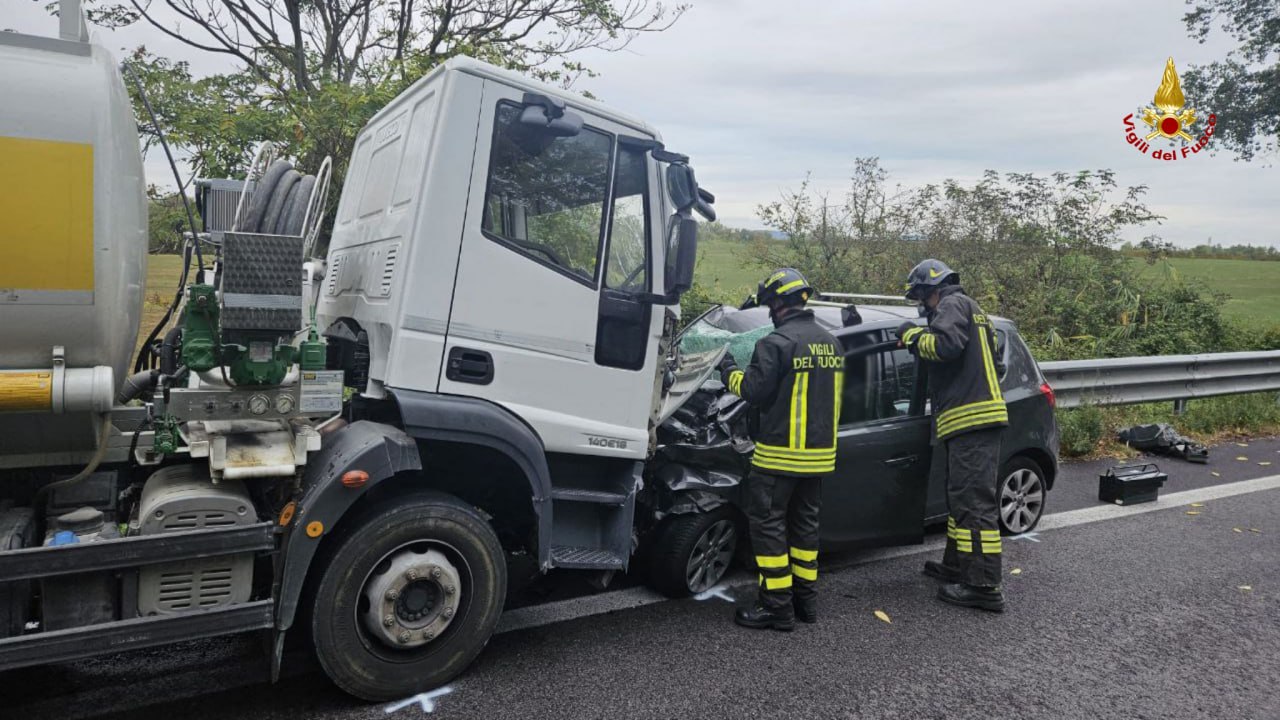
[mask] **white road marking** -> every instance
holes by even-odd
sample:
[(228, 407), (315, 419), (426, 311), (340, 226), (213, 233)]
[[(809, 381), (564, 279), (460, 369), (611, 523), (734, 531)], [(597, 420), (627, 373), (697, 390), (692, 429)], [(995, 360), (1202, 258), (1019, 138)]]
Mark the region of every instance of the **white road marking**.
[(1040, 532), (1029, 532), (1009, 537), (1012, 540), (1025, 540), (1037, 543), (1042, 542), (1038, 538)]
[[(1222, 498), (1280, 488), (1280, 474), (1266, 477), (1183, 491), (1162, 496), (1157, 501), (1130, 506), (1106, 504), (1048, 515), (1042, 518), (1035, 532), (1023, 535), (1038, 535), (1046, 531), (1109, 520), (1117, 520), (1147, 513), (1177, 508), (1193, 502), (1204, 502)], [(631, 609), (670, 600), (662, 595), (643, 586), (517, 609), (504, 613), (500, 620), (496, 633), (503, 633), (622, 610)], [(896, 558), (930, 553), (940, 551), (946, 541), (939, 539), (918, 545), (889, 548), (859, 553), (840, 562), (821, 564), (820, 571), (827, 576), (861, 565)], [(755, 576), (739, 570), (728, 577), (717, 586), (724, 589), (744, 586), (756, 582)]]
[(694, 596), (693, 599), (703, 601), (715, 598), (731, 602), (735, 602), (734, 598), (725, 592), (725, 586), (721, 585), (717, 585)]
[(405, 700), (384, 707), (384, 713), (392, 714), (417, 703), (423, 713), (433, 713), (436, 706), (436, 699), (452, 692), (451, 686), (446, 686), (431, 691), (419, 694)]

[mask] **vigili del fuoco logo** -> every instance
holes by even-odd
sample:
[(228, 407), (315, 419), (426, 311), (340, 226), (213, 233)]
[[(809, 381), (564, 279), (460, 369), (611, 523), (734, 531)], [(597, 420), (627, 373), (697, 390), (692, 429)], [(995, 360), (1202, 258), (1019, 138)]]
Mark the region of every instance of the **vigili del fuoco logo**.
[[(1127, 142), (1141, 153), (1157, 160), (1174, 161), (1186, 158), (1203, 150), (1215, 132), (1217, 119), (1215, 114), (1210, 114), (1200, 129), (1195, 128), (1199, 119), (1193, 107), (1187, 107), (1173, 60), (1171, 56), (1167, 61), (1161, 82), (1154, 96), (1154, 105), (1141, 108), (1141, 120), (1150, 131), (1144, 135), (1137, 129), (1133, 112), (1124, 118)], [(1151, 148), (1150, 142), (1159, 136), (1170, 141), (1170, 149)]]

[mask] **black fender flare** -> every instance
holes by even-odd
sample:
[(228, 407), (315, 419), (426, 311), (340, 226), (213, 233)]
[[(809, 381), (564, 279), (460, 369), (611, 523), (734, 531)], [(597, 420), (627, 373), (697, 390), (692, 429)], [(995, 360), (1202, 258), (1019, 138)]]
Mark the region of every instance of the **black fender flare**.
[(545, 573), (551, 566), (552, 494), (551, 478), (544, 444), (534, 430), (515, 414), (495, 403), (478, 398), (398, 389), (389, 391), (398, 406), (403, 428), (408, 435), (416, 439), (479, 445), (496, 450), (511, 459), (524, 474), (530, 486), (530, 498), (537, 526), (537, 553), (539, 566)]
[[(320, 543), (356, 501), (377, 484), (404, 471), (420, 470), (422, 466), (415, 441), (401, 430), (381, 423), (358, 421), (324, 436), (322, 449), (310, 457), (303, 478), (303, 493), (281, 545), (281, 566), (277, 596), (276, 627), (280, 635), (292, 625), (309, 570)], [(345, 487), (341, 481), (342, 475), (351, 470), (362, 470), (368, 474), (368, 480), (361, 487)]]

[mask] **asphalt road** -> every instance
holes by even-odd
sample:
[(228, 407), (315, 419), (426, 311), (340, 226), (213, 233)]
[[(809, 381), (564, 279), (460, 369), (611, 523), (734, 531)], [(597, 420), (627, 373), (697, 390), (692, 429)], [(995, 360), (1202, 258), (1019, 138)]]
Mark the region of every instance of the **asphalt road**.
[[(1003, 616), (952, 608), (933, 599), (934, 583), (918, 573), (925, 547), (823, 557), (821, 622), (789, 634), (743, 630), (731, 624), (732, 603), (721, 598), (660, 602), (636, 587), (508, 613), (505, 627), (530, 626), (497, 635), (475, 665), (436, 699), (433, 718), (637, 717), (920, 718), (1280, 718), (1280, 576), (1280, 480), (1242, 481), (1280, 474), (1280, 441), (1272, 439), (1215, 447), (1208, 466), (1157, 459), (1171, 477), (1162, 494), (1189, 492), (1185, 502), (1118, 508), (1097, 503), (1097, 474), (1110, 463), (1068, 464), (1050, 497), (1049, 513), (1035, 537), (1005, 541), (1008, 609)], [(259, 682), (267, 670), (256, 639), (241, 636), (0, 675), (0, 718), (177, 717), (193, 718), (387, 718), (386, 706), (357, 703), (334, 689), (306, 662), (276, 686)], [(424, 715), (417, 703), (389, 715), (406, 718)], [(745, 596), (750, 590), (730, 587), (726, 596)]]

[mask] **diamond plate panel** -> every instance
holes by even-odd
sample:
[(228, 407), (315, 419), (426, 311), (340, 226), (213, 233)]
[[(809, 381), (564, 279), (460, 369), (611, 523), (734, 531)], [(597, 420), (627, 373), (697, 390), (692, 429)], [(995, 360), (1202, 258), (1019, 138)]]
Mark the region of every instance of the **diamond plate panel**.
[(303, 241), (302, 237), (243, 233), (226, 233), (223, 245), (222, 291), (224, 300), (221, 312), (221, 326), (224, 331), (242, 330), (292, 332), (300, 328), (302, 319), (301, 286), (301, 270), (303, 262)]

